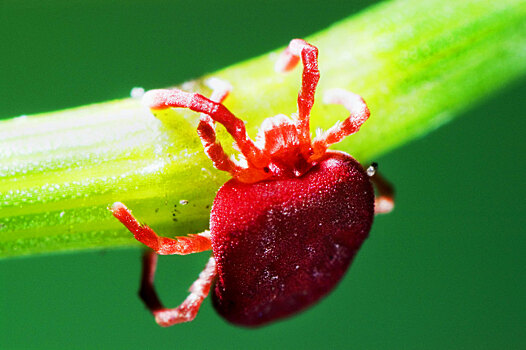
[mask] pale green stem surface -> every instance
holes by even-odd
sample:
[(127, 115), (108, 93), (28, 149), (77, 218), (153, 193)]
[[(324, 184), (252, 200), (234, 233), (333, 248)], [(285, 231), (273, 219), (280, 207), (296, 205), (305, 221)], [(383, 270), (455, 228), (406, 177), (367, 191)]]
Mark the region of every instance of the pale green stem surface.
[[(134, 210), (135, 215), (159, 232), (169, 236), (200, 232), (208, 227), (209, 212), (216, 190), (230, 177), (214, 168), (204, 154), (195, 130), (198, 120), (198, 114), (184, 110), (170, 110), (157, 119), (135, 99), (125, 99), (63, 111), (0, 122), (0, 257), (15, 256), (69, 250), (137, 245), (131, 234), (110, 214), (106, 207), (120, 200)], [(335, 147), (349, 152), (361, 161), (368, 161), (445, 123), (470, 106), (524, 75), (526, 71), (526, 2), (510, 0), (429, 1), (399, 0), (378, 5), (307, 39), (319, 47), (321, 79), (312, 118), (312, 128), (327, 128), (347, 116), (342, 106), (326, 106), (320, 101), (324, 91), (334, 87), (345, 88), (364, 96), (373, 114), (360, 131)], [(289, 75), (278, 75), (272, 69), (279, 50), (211, 74), (229, 81), (235, 89), (225, 103), (236, 115), (245, 120), (252, 137), (264, 118), (281, 113), (289, 115), (295, 111), (300, 69)], [(184, 89), (209, 94), (201, 78), (184, 85)], [(230, 145), (231, 141), (220, 128), (219, 132), (224, 145)]]

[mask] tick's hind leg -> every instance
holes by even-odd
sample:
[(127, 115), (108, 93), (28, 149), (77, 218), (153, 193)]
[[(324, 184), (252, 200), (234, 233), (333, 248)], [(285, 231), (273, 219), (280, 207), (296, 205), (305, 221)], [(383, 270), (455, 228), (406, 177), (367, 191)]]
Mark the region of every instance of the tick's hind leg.
[(210, 235), (208, 231), (200, 234), (172, 239), (158, 236), (152, 229), (145, 225), (141, 225), (133, 216), (128, 208), (120, 202), (115, 202), (111, 209), (113, 215), (131, 231), (137, 240), (154, 250), (145, 252), (143, 259), (143, 268), (139, 295), (145, 304), (155, 317), (157, 323), (162, 326), (169, 326), (178, 323), (194, 320), (202, 302), (208, 293), (216, 275), (216, 267), (214, 257), (210, 258), (205, 268), (190, 288), (190, 294), (179, 307), (172, 309), (164, 308), (158, 297), (153, 285), (157, 261), (157, 254), (167, 255), (172, 254), (191, 254), (211, 249)]
[(367, 170), (368, 175), (369, 175), (372, 182), (375, 186), (377, 194), (375, 197), (375, 214), (385, 214), (391, 212), (394, 208), (394, 189), (392, 185), (377, 171), (377, 164), (373, 163)]
[(158, 297), (153, 284), (154, 280), (157, 261), (157, 254), (151, 251), (146, 251), (143, 257), (143, 269), (139, 294), (144, 303), (154, 316), (157, 323), (161, 326), (166, 327), (179, 323), (191, 321), (195, 318), (203, 301), (207, 296), (214, 281), (216, 274), (216, 266), (215, 259), (211, 256), (204, 270), (200, 273), (198, 278), (189, 289), (190, 293), (183, 303), (178, 307), (171, 309), (164, 308)]
[(162, 309), (164, 309), (153, 286), (154, 280), (157, 264), (158, 259), (158, 255), (154, 252), (150, 250), (145, 250), (143, 255), (142, 262), (142, 270), (141, 283), (139, 293), (140, 298), (142, 299), (146, 307), (153, 313)]
[(134, 217), (129, 209), (122, 203), (116, 201), (111, 208), (113, 215), (132, 232), (135, 238), (142, 243), (154, 250), (157, 254), (166, 255), (178, 254), (183, 255), (205, 251), (211, 249), (210, 234), (208, 230), (202, 233), (189, 235), (184, 237), (177, 237), (174, 239), (158, 236), (151, 228), (146, 225), (141, 225), (138, 220)]

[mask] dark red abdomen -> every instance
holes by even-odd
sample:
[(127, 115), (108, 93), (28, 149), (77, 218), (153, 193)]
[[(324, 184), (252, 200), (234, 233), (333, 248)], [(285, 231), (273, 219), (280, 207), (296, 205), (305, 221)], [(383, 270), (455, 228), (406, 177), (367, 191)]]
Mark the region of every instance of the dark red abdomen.
[(232, 323), (247, 326), (257, 326), (295, 313), (314, 303), (334, 288), (347, 269), (354, 256), (369, 232), (374, 217), (374, 192), (368, 177), (359, 163), (347, 154), (336, 152), (328, 152), (327, 157), (302, 177), (267, 181), (251, 184), (245, 184), (233, 179), (224, 184), (217, 193), (211, 214), (210, 224), (213, 252), (217, 263), (218, 277), (213, 295), (213, 303), (219, 314)]

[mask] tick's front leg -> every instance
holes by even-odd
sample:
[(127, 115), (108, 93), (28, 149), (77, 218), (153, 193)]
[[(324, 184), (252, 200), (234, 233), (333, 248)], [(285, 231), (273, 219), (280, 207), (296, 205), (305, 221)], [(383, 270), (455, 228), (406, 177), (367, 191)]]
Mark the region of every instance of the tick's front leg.
[[(201, 140), (204, 150), (208, 157), (212, 160), (214, 167), (220, 170), (229, 172), (233, 176), (243, 170), (241, 167), (234, 163), (224, 151), (221, 145), (216, 139), (216, 133), (213, 119), (207, 113), (201, 113), (200, 118), (200, 122), (197, 128), (197, 132)], [(216, 78), (212, 78), (207, 81), (208, 86), (213, 89), (210, 100), (221, 104), (233, 88), (227, 82)]]
[(190, 293), (183, 303), (178, 307), (171, 309), (164, 308), (158, 297), (153, 285), (157, 261), (157, 256), (154, 252), (146, 251), (143, 260), (143, 271), (139, 295), (145, 304), (154, 316), (157, 323), (162, 326), (167, 327), (179, 323), (192, 321), (196, 316), (203, 301), (207, 296), (216, 276), (216, 266), (215, 259), (211, 256), (205, 268), (200, 274), (198, 278), (189, 289)]
[(311, 141), (310, 134), (310, 113), (314, 103), (314, 98), (316, 89), (320, 76), (318, 65), (318, 49), (314, 46), (301, 39), (293, 39), (277, 61), (275, 67), (276, 72), (287, 72), (293, 69), (298, 64), (301, 57), (303, 64), (302, 84), (297, 98), (298, 110), (298, 119), (299, 141), (302, 146), (302, 155), (307, 156), (310, 151), (310, 145)]
[(174, 254), (183, 255), (201, 252), (207, 250), (211, 250), (210, 232), (208, 230), (198, 234), (193, 234), (182, 237), (177, 237), (174, 239), (158, 236), (151, 228), (146, 225), (141, 225), (139, 221), (134, 217), (129, 209), (122, 203), (116, 201), (111, 208), (113, 215), (132, 232), (135, 238), (142, 243), (154, 250), (157, 254), (164, 255), (170, 255)]
[(357, 132), (365, 121), (369, 118), (370, 112), (365, 102), (361, 96), (342, 89), (332, 89), (327, 91), (324, 97), (324, 102), (330, 104), (340, 104), (349, 110), (350, 115), (342, 122), (338, 122), (332, 127), (325, 132), (323, 132), (314, 139), (312, 145), (313, 153), (310, 158), (311, 161), (319, 160), (323, 156), (330, 145), (339, 142), (348, 136)]

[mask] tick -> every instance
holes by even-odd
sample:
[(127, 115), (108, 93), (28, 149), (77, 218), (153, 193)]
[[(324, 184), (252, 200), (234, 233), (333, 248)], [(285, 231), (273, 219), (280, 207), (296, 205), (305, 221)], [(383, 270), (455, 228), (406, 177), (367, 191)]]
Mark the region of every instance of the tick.
[[(213, 92), (210, 98), (176, 89), (147, 91), (142, 102), (153, 110), (172, 108), (188, 108), (201, 114), (197, 131), (207, 155), (217, 169), (228, 172), (232, 177), (217, 192), (210, 215), (210, 231), (171, 239), (159, 236), (148, 226), (140, 224), (122, 203), (118, 202), (111, 207), (113, 214), (133, 233), (134, 237), (152, 250), (144, 255), (140, 295), (160, 326), (167, 326), (193, 320), (202, 302), (212, 289), (213, 306), (227, 321), (244, 326), (259, 326), (294, 314), (313, 304), (333, 289), (344, 274), (370, 230), (375, 212), (389, 212), (394, 205), (391, 186), (376, 173), (374, 165), (365, 169), (347, 153), (328, 150), (329, 146), (358, 131), (370, 114), (368, 107), (359, 95), (341, 89), (329, 90), (325, 96), (325, 102), (341, 104), (351, 112), (345, 120), (311, 138), (309, 118), (319, 77), (317, 48), (301, 39), (293, 39), (277, 61), (276, 70), (282, 73), (291, 70), (301, 60), (303, 67), (302, 81), (297, 101), (298, 112), (290, 117), (279, 115), (264, 120), (255, 142), (249, 138), (243, 121), (234, 116), (222, 103), (230, 91), (229, 84), (218, 80), (210, 81)], [(197, 253), (212, 249), (213, 253), (205, 268), (190, 288), (190, 294), (180, 306), (170, 309), (162, 305), (153, 286), (157, 255)], [(216, 139), (215, 122), (221, 123), (232, 136), (241, 154), (240, 161), (229, 157)], [(373, 182), (377, 185), (378, 198), (374, 195)]]

